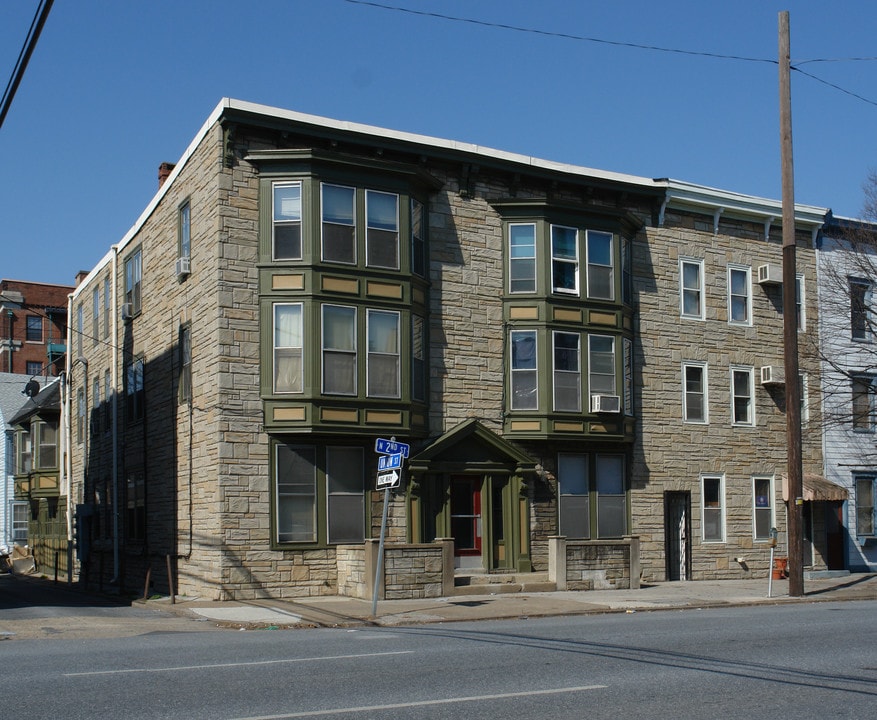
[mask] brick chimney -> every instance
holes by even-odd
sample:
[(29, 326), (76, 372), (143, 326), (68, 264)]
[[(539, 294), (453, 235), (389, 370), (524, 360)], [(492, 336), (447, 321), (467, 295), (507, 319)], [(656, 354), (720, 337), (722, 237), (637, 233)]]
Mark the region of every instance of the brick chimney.
[(164, 162), (160, 164), (158, 171), (158, 184), (159, 188), (161, 188), (175, 167), (175, 163)]

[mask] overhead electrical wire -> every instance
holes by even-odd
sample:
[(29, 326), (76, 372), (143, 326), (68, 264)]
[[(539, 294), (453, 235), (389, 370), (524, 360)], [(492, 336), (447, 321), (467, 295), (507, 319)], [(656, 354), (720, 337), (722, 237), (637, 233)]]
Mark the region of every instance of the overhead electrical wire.
[(29, 31), (3, 95), (0, 105), (0, 128), (2, 126), (16, 92), (20, 84), (29, 61), (53, 4), (53, 0), (41, 0), (30, 27)]
[[(365, 6), (414, 15), (505, 30), (578, 41), (595, 43), (619, 47), (649, 51), (717, 59), (778, 65), (778, 59), (762, 58), (672, 48), (592, 37), (525, 27), (414, 9), (380, 3), (369, 0), (343, 0), (350, 4)], [(877, 57), (821, 58), (798, 61), (790, 65), (790, 69), (799, 72), (803, 75), (871, 105), (877, 106), (876, 102), (802, 70), (797, 66), (809, 63), (848, 62), (877, 61)]]

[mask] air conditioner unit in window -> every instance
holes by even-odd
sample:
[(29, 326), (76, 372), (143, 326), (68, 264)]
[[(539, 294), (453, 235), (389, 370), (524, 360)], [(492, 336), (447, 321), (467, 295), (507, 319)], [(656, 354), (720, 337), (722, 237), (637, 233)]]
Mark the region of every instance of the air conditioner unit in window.
[(133, 307), (132, 303), (123, 303), (120, 310), (121, 318), (124, 322), (130, 321), (133, 316)]
[(190, 257), (186, 256), (184, 257), (180, 257), (176, 260), (175, 267), (175, 273), (178, 279), (181, 279), (189, 275), (191, 271), (191, 264)]
[(782, 284), (782, 266), (774, 264), (764, 264), (757, 267), (757, 282), (760, 284)]
[(784, 384), (784, 368), (777, 366), (762, 366), (760, 370), (761, 380), (761, 384), (766, 385), (777, 385)]
[(616, 413), (620, 412), (620, 397), (615, 395), (593, 395), (591, 398), (591, 412), (598, 413)]

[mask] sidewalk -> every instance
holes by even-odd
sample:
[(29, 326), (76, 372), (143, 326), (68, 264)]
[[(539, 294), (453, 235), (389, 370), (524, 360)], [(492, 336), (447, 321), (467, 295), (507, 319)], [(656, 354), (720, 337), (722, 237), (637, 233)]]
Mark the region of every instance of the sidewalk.
[(804, 582), (805, 595), (801, 598), (789, 598), (787, 580), (773, 580), (768, 598), (768, 580), (697, 581), (656, 583), (634, 590), (604, 590), (581, 592), (502, 593), (413, 600), (379, 600), (373, 615), (373, 601), (335, 596), (289, 600), (262, 600), (217, 602), (178, 597), (173, 605), (168, 598), (143, 601), (146, 606), (214, 622), (223, 627), (257, 628), (276, 627), (325, 627), (380, 626), (606, 613), (829, 601), (877, 600), (877, 574), (852, 574), (843, 577), (808, 579)]

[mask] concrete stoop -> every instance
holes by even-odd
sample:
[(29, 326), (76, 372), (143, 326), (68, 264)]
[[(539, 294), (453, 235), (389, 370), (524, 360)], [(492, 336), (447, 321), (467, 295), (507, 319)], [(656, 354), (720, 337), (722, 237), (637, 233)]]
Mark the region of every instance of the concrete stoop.
[(531, 593), (556, 591), (556, 583), (549, 581), (547, 572), (525, 573), (459, 573), (455, 575), (455, 585), (453, 594), (459, 596), (516, 593)]

